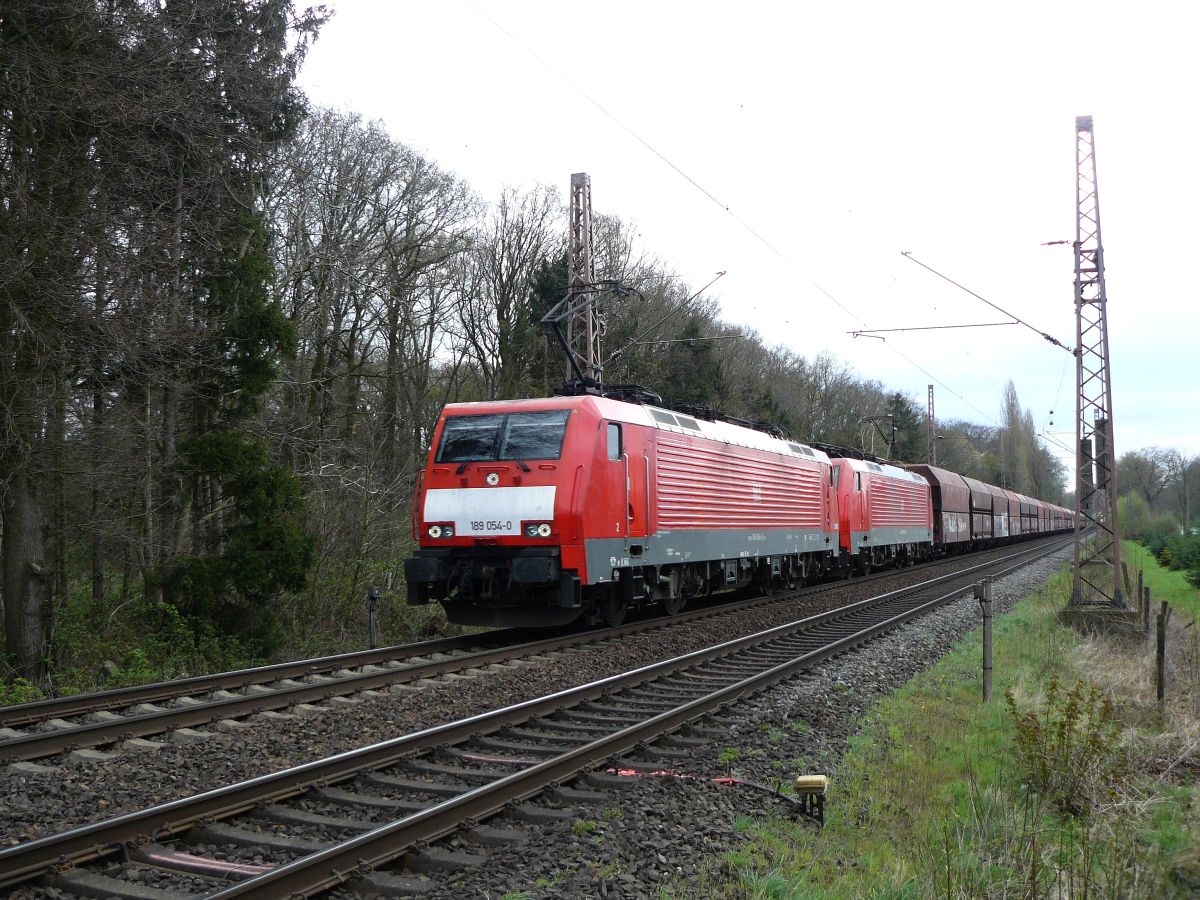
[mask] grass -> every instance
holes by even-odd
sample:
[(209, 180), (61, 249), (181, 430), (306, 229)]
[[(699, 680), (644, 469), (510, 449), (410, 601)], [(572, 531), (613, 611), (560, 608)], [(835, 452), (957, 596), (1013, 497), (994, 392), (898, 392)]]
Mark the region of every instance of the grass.
[(1158, 602), (1166, 600), (1176, 609), (1176, 615), (1184, 614), (1200, 616), (1200, 592), (1188, 583), (1184, 571), (1173, 571), (1160, 567), (1146, 547), (1134, 541), (1126, 540), (1122, 542), (1123, 559), (1127, 565), (1132, 583), (1136, 584), (1136, 571), (1143, 570), (1144, 582), (1151, 590), (1152, 611), (1156, 610)]
[(596, 833), (600, 828), (599, 822), (592, 820), (576, 819), (572, 824), (572, 833), (578, 836)]
[[(932, 668), (874, 707), (833, 775), (824, 830), (788, 820), (738, 820), (749, 842), (702, 872), (702, 890), (710, 895), (771, 898), (1064, 897), (1190, 897), (1200, 884), (1200, 797), (1193, 774), (1200, 771), (1200, 752), (1189, 742), (1200, 734), (1193, 696), (1181, 681), (1176, 702), (1160, 719), (1147, 715), (1145, 649), (1085, 639), (1056, 621), (1070, 590), (1069, 574), (1060, 573), (1043, 589), (994, 622), (994, 700), (981, 702), (981, 637), (977, 630)], [(1033, 776), (1044, 763), (1051, 775), (1041, 782)], [(1167, 760), (1182, 760), (1171, 773), (1163, 773)], [(1061, 792), (1065, 783), (1086, 796)]]
[(721, 750), (718, 756), (718, 763), (723, 766), (728, 766), (738, 761), (742, 758), (742, 752), (739, 748), (733, 747), (728, 747)]

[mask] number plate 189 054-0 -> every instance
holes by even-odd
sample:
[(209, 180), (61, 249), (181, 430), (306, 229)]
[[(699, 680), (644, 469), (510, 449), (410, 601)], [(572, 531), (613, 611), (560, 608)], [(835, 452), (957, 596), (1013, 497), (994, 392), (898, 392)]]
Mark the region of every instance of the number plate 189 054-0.
[(426, 492), (423, 516), (425, 522), (453, 522), (458, 534), (480, 536), (520, 536), (522, 521), (550, 521), (554, 519), (555, 486), (512, 486), (471, 488), (431, 489)]

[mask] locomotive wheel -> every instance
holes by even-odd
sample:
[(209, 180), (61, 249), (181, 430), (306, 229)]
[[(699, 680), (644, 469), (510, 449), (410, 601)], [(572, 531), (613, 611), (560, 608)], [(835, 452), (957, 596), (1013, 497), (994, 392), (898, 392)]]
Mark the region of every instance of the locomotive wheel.
[(681, 612), (686, 604), (686, 599), (682, 596), (676, 596), (674, 597), (664, 597), (661, 601), (661, 605), (663, 610), (666, 615), (676, 615)]
[(601, 624), (611, 628), (621, 625), (625, 621), (628, 611), (628, 606), (625, 600), (613, 586), (610, 585), (600, 591), (596, 601), (596, 614)]

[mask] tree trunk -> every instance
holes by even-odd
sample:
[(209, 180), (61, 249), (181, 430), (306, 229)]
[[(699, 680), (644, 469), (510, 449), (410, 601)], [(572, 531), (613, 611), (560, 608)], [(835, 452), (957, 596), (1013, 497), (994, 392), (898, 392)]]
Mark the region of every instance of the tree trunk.
[(100, 385), (99, 371), (93, 371), (91, 459), (91, 493), (90, 538), (91, 573), (91, 592), (93, 601), (100, 609), (104, 605), (104, 548), (100, 522), (103, 504), (102, 499), (100, 470), (102, 462), (102, 455), (100, 437), (103, 432), (104, 412), (104, 397)]
[(67, 592), (67, 519), (65, 442), (64, 438), (66, 411), (66, 382), (56, 371), (53, 383), (54, 396), (47, 431), (49, 446), (43, 455), (51, 460), (51, 469), (46, 480), (50, 491), (50, 522), (48, 546), (50, 554), (49, 590), (43, 609), (45, 624), (45, 644), (53, 646), (53, 631), (56, 618), (55, 607), (63, 603)]
[(5, 627), (7, 646), (20, 674), (39, 684), (45, 677), (45, 634), (44, 619), (48, 590), (48, 577), (45, 565), (45, 525), (44, 516), (29, 469), (23, 465), (10, 475), (3, 498), (3, 531), (0, 553), (5, 604)]
[(162, 445), (160, 488), (160, 504), (162, 515), (158, 561), (162, 576), (174, 560), (178, 545), (178, 539), (180, 479), (177, 470), (178, 390), (172, 374), (168, 374), (168, 380), (163, 390), (161, 437)]

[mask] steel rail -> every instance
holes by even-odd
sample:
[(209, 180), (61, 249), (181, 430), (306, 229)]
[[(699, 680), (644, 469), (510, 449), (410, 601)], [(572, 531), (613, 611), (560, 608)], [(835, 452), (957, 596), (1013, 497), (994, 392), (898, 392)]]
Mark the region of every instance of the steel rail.
[[(27, 702), (0, 707), (0, 727), (20, 728), (51, 719), (135, 706), (220, 690), (239, 690), (252, 685), (354, 668), (463, 649), (476, 645), (507, 644), (528, 636), (530, 629), (508, 628), (373, 649), (329, 655), (146, 684)], [(622, 629), (647, 622), (686, 621), (700, 614), (711, 614), (724, 609), (737, 610), (781, 599), (776, 593), (772, 601), (760, 598), (698, 608), (672, 617), (659, 617), (616, 627)], [(820, 593), (841, 587), (841, 580), (806, 586), (801, 592), (805, 595)], [(887, 569), (857, 579), (857, 585), (892, 576), (903, 570)], [(909, 567), (914, 570), (946, 562), (948, 558), (940, 558)], [(596, 628), (575, 634), (596, 634)]]
[[(353, 838), (207, 895), (214, 900), (252, 895), (302, 897), (327, 890), (392, 861), (414, 847), (453, 833), (466, 819), (482, 819), (503, 811), (510, 803), (530, 797), (613, 756), (674, 731), (697, 718), (729, 706), (799, 672), (868, 641), (963, 594), (964, 586), (958, 585), (936, 597), (726, 687), (598, 739), (590, 743)], [(890, 595), (893, 601), (909, 591), (898, 591)]]
[[(316, 657), (184, 678), (33, 701), (0, 707), (0, 727), (15, 728), (37, 724), (50, 719), (128, 707), (221, 690), (234, 690), (291, 678), (297, 678), (464, 649), (477, 645), (524, 643), (532, 629), (508, 628), (373, 649)], [(707, 606), (669, 617), (662, 617), (600, 630), (613, 631), (648, 622), (685, 621), (702, 613), (712, 613), (720, 607)], [(817, 593), (839, 586), (839, 582), (807, 586), (803, 592)], [(764, 602), (764, 597), (723, 606), (738, 609)], [(858, 583), (895, 574), (898, 570), (886, 570), (861, 579)], [(595, 634), (597, 628), (574, 634)]]
[(37, 723), (52, 718), (130, 706), (218, 690), (241, 689), (250, 685), (335, 671), (341, 668), (354, 668), (418, 656), (448, 652), (520, 636), (521, 629), (506, 629), (397, 645), (369, 650), (330, 655), (185, 678), (36, 701), (0, 708), (0, 727), (18, 727)]
[[(64, 716), (70, 703), (75, 714), (131, 704), (133, 698), (142, 703), (234, 687), (243, 688), (301, 676), (321, 675), (338, 669), (406, 658), (395, 654), (412, 652), (408, 659), (488, 643), (489, 635), (500, 641), (499, 646), (439, 660), (335, 676), (326, 681), (274, 687), (270, 691), (208, 700), (197, 704), (123, 715), (114, 719), (82, 723), (0, 739), (0, 764), (38, 759), (86, 747), (100, 746), (132, 738), (143, 738), (219, 720), (272, 711), (487, 666), (544, 653), (555, 652), (654, 629), (670, 627), (706, 617), (730, 614), (785, 599), (779, 594), (742, 601), (704, 606), (672, 616), (652, 618), (612, 627), (589, 630), (514, 644), (505, 639), (526, 634), (519, 629), (451, 638), (236, 671), (64, 699), (56, 714)], [(846, 582), (835, 581), (804, 588), (798, 594), (805, 597), (843, 588)], [(856, 580), (855, 585), (894, 576), (899, 570), (889, 570)], [(59, 701), (38, 701), (14, 709), (49, 709)], [(90, 697), (106, 701), (102, 704), (87, 706)], [(119, 695), (125, 698), (120, 702), (107, 702)], [(3, 724), (17, 720), (10, 714)]]
[(212, 700), (192, 706), (184, 706), (123, 716), (117, 719), (86, 723), (50, 731), (33, 733), (0, 741), (0, 764), (40, 758), (86, 746), (96, 746), (136, 737), (143, 737), (223, 719), (288, 708), (298, 704), (318, 702), (336, 696), (344, 696), (506, 662), (543, 653), (558, 652), (587, 644), (656, 628), (673, 626), (697, 617), (723, 612), (720, 606), (687, 612), (668, 619), (646, 620), (616, 627), (511, 644), (468, 654), (392, 668), (333, 677), (326, 681), (281, 686), (265, 692)]
[[(0, 707), (0, 727), (16, 728), (39, 724), (49, 719), (123, 708), (222, 690), (240, 690), (250, 686), (297, 678), (464, 649), (477, 645), (496, 645), (525, 644), (532, 629), (509, 628), (360, 651), (337, 654), (172, 680), (28, 702)], [(731, 603), (701, 607), (673, 616), (657, 617), (619, 626), (574, 632), (568, 638), (600, 635), (600, 640), (614, 633), (627, 633), (633, 629), (687, 621), (700, 616), (741, 609), (781, 599), (778, 593), (769, 599), (763, 597)], [(842, 582), (810, 585), (802, 590), (805, 595), (836, 589)], [(888, 570), (860, 579), (858, 583), (894, 575), (898, 570)]]
[[(922, 591), (1012, 562), (1014, 568), (1059, 549), (1060, 541), (1050, 547), (1027, 548), (1007, 556), (842, 607), (593, 682), (386, 741), (231, 785), (0, 850), (0, 887), (19, 883), (49, 870), (121, 852), (127, 844), (138, 845), (179, 835), (202, 821), (231, 817), (264, 803), (277, 802), (300, 794), (311, 788), (344, 781), (367, 769), (383, 768), (418, 753), (497, 731), (573, 704), (594, 699), (786, 635), (804, 631)], [(941, 602), (963, 593), (964, 583), (951, 588)]]

